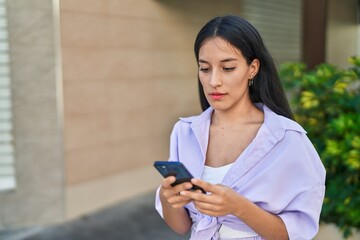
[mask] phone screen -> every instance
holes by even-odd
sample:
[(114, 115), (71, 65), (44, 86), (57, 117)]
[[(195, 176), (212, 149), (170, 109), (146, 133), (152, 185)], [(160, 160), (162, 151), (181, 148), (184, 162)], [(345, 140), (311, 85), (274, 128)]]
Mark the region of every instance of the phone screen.
[[(159, 161), (154, 162), (154, 166), (160, 173), (163, 177), (175, 176), (176, 177), (176, 181), (171, 185), (174, 186), (178, 184), (186, 182), (190, 182), (190, 181), (193, 177), (191, 174), (181, 162), (177, 162)], [(206, 192), (201, 188), (195, 185), (192, 186), (194, 187), (190, 190), (195, 190), (199, 189), (204, 193)]]

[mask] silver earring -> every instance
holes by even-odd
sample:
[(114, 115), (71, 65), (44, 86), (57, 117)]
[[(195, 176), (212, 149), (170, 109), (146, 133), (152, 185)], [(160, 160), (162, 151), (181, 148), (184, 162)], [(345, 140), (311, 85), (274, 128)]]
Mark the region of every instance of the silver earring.
[(254, 82), (252, 78), (249, 80), (249, 87), (252, 87), (254, 84)]

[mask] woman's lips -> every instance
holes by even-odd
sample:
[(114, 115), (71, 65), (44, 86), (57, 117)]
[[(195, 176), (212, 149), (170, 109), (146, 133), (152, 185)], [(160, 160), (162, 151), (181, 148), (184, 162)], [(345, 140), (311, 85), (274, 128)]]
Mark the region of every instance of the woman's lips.
[(224, 93), (214, 92), (213, 92), (209, 94), (213, 100), (218, 100), (222, 99), (225, 95)]

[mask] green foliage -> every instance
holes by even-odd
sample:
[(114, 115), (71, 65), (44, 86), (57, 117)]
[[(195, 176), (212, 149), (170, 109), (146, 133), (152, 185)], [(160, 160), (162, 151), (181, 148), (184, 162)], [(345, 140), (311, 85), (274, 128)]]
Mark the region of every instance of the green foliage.
[(318, 66), (314, 70), (308, 71), (304, 63), (285, 63), (280, 66), (280, 77), (289, 95), (291, 105), (297, 121), (303, 126), (318, 152), (327, 170), (326, 185), (326, 193), (321, 218), (324, 222), (336, 224), (343, 232), (345, 237), (351, 236), (351, 229), (360, 229), (360, 57), (352, 57), (348, 60), (353, 66), (349, 69), (341, 69), (328, 64), (322, 64)]

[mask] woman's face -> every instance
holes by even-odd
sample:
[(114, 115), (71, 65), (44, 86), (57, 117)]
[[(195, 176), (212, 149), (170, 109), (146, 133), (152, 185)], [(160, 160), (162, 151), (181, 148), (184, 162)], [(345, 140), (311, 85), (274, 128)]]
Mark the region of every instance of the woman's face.
[(199, 51), (199, 78), (204, 90), (204, 93), (209, 104), (216, 110), (226, 111), (235, 108), (240, 107), (251, 102), (249, 94), (249, 80), (255, 76), (259, 68), (259, 62), (256, 58), (249, 66), (247, 63), (241, 52), (228, 42), (219, 37), (215, 37), (208, 40), (203, 44)]

